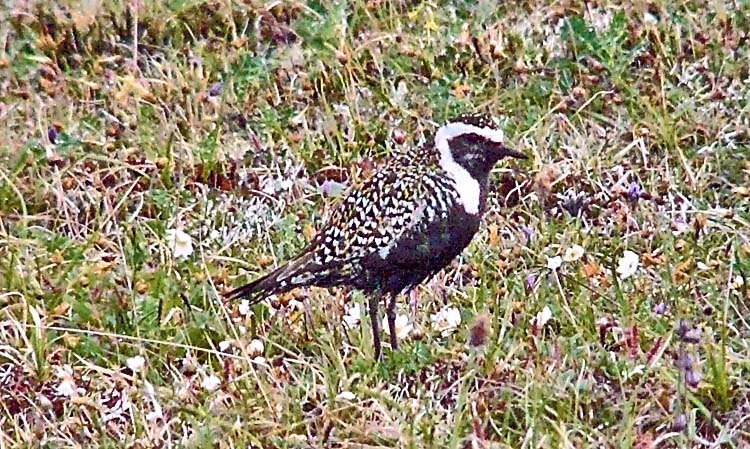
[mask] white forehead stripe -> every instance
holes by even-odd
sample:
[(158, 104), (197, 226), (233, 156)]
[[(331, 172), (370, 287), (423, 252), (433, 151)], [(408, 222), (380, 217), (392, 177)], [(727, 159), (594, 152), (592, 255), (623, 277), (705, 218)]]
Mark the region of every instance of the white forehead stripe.
[(476, 134), (496, 143), (502, 143), (504, 140), (504, 135), (501, 129), (494, 129), (487, 127), (481, 127), (459, 122), (447, 124), (438, 129), (435, 138), (436, 146), (440, 140), (446, 140), (465, 134)]
[(478, 181), (471, 176), (469, 172), (455, 161), (450, 151), (449, 140), (458, 136), (466, 134), (476, 134), (496, 143), (503, 143), (504, 135), (501, 130), (484, 127), (479, 127), (464, 123), (456, 122), (447, 124), (439, 128), (435, 136), (435, 147), (440, 151), (440, 166), (453, 181), (455, 188), (459, 195), (459, 200), (468, 214), (475, 215), (479, 213), (480, 193), (480, 187)]

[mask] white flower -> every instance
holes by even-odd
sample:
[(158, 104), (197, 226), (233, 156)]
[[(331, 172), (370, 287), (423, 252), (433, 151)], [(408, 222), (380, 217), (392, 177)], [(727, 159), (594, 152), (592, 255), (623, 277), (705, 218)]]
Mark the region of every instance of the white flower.
[(736, 275), (732, 280), (730, 284), (730, 285), (733, 289), (738, 290), (744, 285), (744, 280), (742, 276), (740, 275)]
[(336, 396), (336, 399), (339, 400), (349, 401), (353, 401), (357, 398), (356, 397), (352, 392), (347, 390), (340, 393)]
[(402, 106), (404, 105), (404, 100), (408, 93), (408, 88), (407, 84), (404, 80), (400, 80), (395, 88), (391, 88), (391, 97), (395, 105)]
[(541, 312), (537, 313), (535, 317), (532, 318), (531, 323), (537, 327), (540, 328), (549, 322), (552, 317), (552, 312), (548, 306), (544, 306)]
[(298, 300), (294, 299), (293, 299), (288, 302), (286, 307), (290, 312), (295, 310), (304, 311), (304, 303)]
[(650, 13), (651, 12), (645, 12), (643, 16), (643, 22), (647, 24), (654, 25), (658, 24), (658, 19), (655, 15)]
[(56, 368), (56, 376), (61, 380), (60, 384), (56, 388), (56, 393), (61, 396), (70, 397), (76, 396), (79, 394), (73, 374), (72, 368), (68, 365), (64, 365), (64, 366)]
[(224, 352), (228, 350), (230, 347), (231, 346), (231, 342), (227, 340), (224, 340), (220, 342), (218, 346), (220, 350)]
[(259, 356), (252, 358), (252, 362), (259, 365), (267, 365), (267, 361), (264, 357), (260, 356)]
[(208, 391), (213, 391), (217, 389), (221, 384), (221, 380), (217, 376), (213, 375), (209, 375), (204, 378), (201, 384), (202, 388)]
[(84, 388), (77, 387), (73, 369), (71, 366), (66, 364), (66, 365), (56, 367), (56, 377), (60, 379), (60, 383), (56, 388), (56, 393), (59, 395), (69, 397), (79, 396), (85, 393)]
[(705, 271), (709, 269), (708, 264), (707, 266), (704, 262), (700, 262), (700, 261), (696, 263), (697, 268), (703, 271)]
[(547, 258), (547, 268), (551, 270), (557, 270), (561, 266), (563, 261), (562, 257), (558, 256), (556, 256), (551, 258)]
[[(398, 315), (395, 320), (395, 325), (396, 335), (397, 339), (404, 339), (410, 334), (413, 329), (413, 325), (408, 322), (409, 320), (407, 315)], [(384, 318), (382, 326), (386, 333), (386, 334), (390, 335), (390, 329), (388, 325), (387, 318)]]
[(638, 268), (639, 264), (639, 256), (635, 253), (626, 249), (623, 254), (623, 255), (619, 260), (618, 266), (616, 270), (620, 277), (623, 280), (628, 278), (635, 274)]
[(573, 262), (579, 260), (583, 256), (585, 251), (583, 247), (576, 244), (566, 250), (563, 255), (562, 260), (566, 262)]
[(190, 256), (193, 252), (192, 237), (180, 229), (170, 229), (166, 231), (167, 241), (169, 247), (173, 253), (173, 257), (178, 258)]
[(240, 302), (238, 309), (240, 315), (245, 316), (251, 314), (249, 300), (245, 299)]
[(262, 340), (258, 339), (253, 339), (248, 346), (248, 351), (251, 357), (261, 356), (264, 352), (264, 344)]
[(161, 410), (153, 410), (155, 411), (148, 412), (146, 415), (146, 420), (150, 422), (157, 421), (155, 420), (159, 419), (163, 418), (163, 414)]
[(134, 372), (138, 372), (142, 371), (142, 370), (145, 365), (145, 359), (141, 355), (129, 358), (126, 361), (126, 366)]
[(447, 307), (437, 312), (439, 313), (431, 315), (432, 329), (440, 332), (443, 337), (445, 337), (453, 333), (460, 324), (461, 322), (461, 316), (459, 310), (454, 307)]
[(356, 327), (360, 323), (361, 317), (361, 307), (359, 303), (356, 303), (349, 307), (346, 313), (343, 317), (343, 321), (348, 329), (352, 329)]
[(333, 107), (334, 111), (341, 116), (347, 118), (345, 117), (350, 117), (351, 115), (350, 109), (348, 105), (341, 103), (339, 104), (334, 104)]
[(681, 235), (689, 230), (689, 228), (688, 224), (683, 221), (678, 220), (674, 220), (671, 225), (672, 229), (672, 234), (675, 236), (679, 236)]
[(278, 182), (277, 186), (278, 186), (276, 190), (283, 191), (288, 190), (294, 185), (294, 181), (290, 179), (280, 179)]

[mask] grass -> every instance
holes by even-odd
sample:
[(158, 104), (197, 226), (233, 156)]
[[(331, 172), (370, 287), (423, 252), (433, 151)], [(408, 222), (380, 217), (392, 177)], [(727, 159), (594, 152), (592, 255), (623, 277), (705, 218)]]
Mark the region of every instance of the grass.
[[(750, 279), (750, 161), (747, 4), (685, 1), (632, 4), (606, 0), (595, 3), (418, 2), (402, 0), (283, 2), (78, 2), (60, 0), (47, 4), (21, 1), (0, 13), (0, 385), (0, 447), (453, 447), (747, 447), (750, 442), (750, 326), (747, 321)], [(418, 290), (418, 311), (412, 318), (407, 297), (400, 306), (413, 328), (399, 349), (375, 364), (367, 319), (348, 329), (341, 321), (362, 295), (316, 289), (294, 292), (252, 309), (223, 302), (220, 294), (290, 258), (311, 239), (337, 200), (326, 192), (359, 183), (389, 155), (402, 150), (456, 112), (487, 111), (500, 118), (513, 146), (531, 155), (531, 160), (498, 168), (484, 228), (460, 259)], [(177, 229), (189, 234), (193, 252), (177, 258), (167, 235)], [(461, 324), (435, 326), (434, 315), (455, 308)], [(638, 256), (635, 272), (620, 266), (626, 250)], [(548, 268), (555, 256), (565, 256), (559, 269)]]

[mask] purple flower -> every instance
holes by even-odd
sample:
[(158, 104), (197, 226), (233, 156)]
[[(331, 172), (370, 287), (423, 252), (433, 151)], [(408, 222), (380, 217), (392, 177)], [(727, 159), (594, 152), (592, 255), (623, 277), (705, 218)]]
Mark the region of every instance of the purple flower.
[(50, 142), (50, 143), (55, 144), (58, 136), (59, 136), (59, 131), (54, 127), (49, 127), (48, 130), (48, 138)]
[(677, 365), (681, 370), (685, 371), (689, 371), (693, 369), (696, 362), (695, 357), (691, 354), (687, 352), (683, 352), (677, 361)]
[(653, 310), (655, 314), (662, 315), (666, 312), (666, 306), (664, 302), (659, 302), (659, 303), (655, 305)]
[(532, 273), (527, 276), (527, 287), (528, 289), (532, 289), (536, 286), (538, 279), (537, 275), (533, 273)]
[(210, 87), (209, 92), (209, 96), (215, 97), (221, 95), (221, 94), (223, 90), (223, 84), (220, 82), (216, 82)]
[(701, 342), (701, 330), (694, 328), (690, 322), (685, 319), (681, 319), (679, 323), (678, 330), (678, 335), (683, 342), (688, 343), (695, 344)]
[(692, 388), (697, 388), (702, 380), (702, 374), (695, 370), (689, 370), (685, 372), (685, 383)]
[(328, 179), (323, 182), (324, 183), (320, 186), (320, 190), (327, 196), (337, 197), (341, 195), (346, 189), (346, 185), (333, 180)]
[(643, 193), (643, 189), (641, 185), (637, 182), (632, 182), (627, 191), (628, 199), (632, 201), (636, 201), (642, 197)]
[(685, 414), (680, 414), (675, 417), (675, 418), (672, 425), (672, 431), (676, 432), (680, 432), (684, 431), (687, 427), (688, 422), (687, 417)]
[(560, 206), (569, 213), (573, 217), (579, 217), (587, 205), (588, 201), (585, 192), (577, 192), (572, 188), (567, 190), (564, 194), (558, 196), (561, 200)]

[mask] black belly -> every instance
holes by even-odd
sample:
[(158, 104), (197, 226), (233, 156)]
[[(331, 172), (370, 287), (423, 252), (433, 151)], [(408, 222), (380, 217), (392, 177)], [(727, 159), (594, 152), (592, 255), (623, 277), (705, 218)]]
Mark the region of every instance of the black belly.
[(420, 226), (413, 231), (405, 233), (388, 252), (384, 259), (379, 251), (363, 258), (360, 266), (361, 272), (355, 286), (366, 291), (378, 290), (384, 293), (399, 293), (421, 283), (445, 267), (468, 246), (479, 228), (480, 220), (478, 216), (465, 213), (462, 208), (457, 207), (444, 219), (438, 219)]

